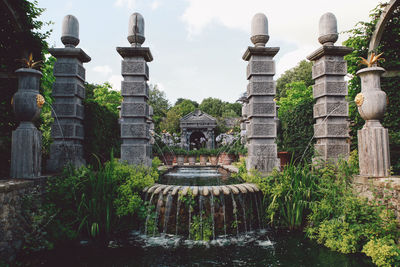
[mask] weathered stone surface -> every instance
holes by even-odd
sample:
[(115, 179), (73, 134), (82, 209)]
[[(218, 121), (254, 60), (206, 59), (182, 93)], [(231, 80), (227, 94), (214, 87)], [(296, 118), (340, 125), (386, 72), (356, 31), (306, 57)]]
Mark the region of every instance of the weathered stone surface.
[(61, 39), (65, 47), (74, 47), (79, 44), (79, 23), (76, 17), (72, 15), (68, 15), (64, 17), (62, 25), (62, 34)]
[(333, 13), (327, 12), (321, 16), (319, 23), (319, 34), (318, 41), (322, 44), (328, 45), (332, 45), (338, 40), (337, 22), (335, 15)]
[(361, 176), (376, 177), (386, 177), (390, 176), (390, 164), (389, 141), (388, 130), (381, 126), (379, 127), (362, 127), (364, 128), (358, 131), (358, 146), (359, 154), (360, 174)]
[(54, 66), (54, 75), (60, 77), (76, 77), (83, 81), (85, 80), (85, 70), (81, 65), (74, 63), (62, 63), (56, 62)]
[(273, 117), (276, 115), (276, 111), (275, 104), (274, 102), (270, 103), (253, 103), (248, 106), (248, 117), (262, 116), (267, 117)]
[(321, 103), (315, 104), (313, 110), (314, 118), (327, 117), (325, 116), (334, 117), (338, 117), (336, 116), (343, 117), (347, 117), (348, 115), (348, 103), (346, 102), (325, 102)]
[(347, 74), (347, 65), (346, 61), (342, 60), (322, 60), (312, 66), (312, 79), (316, 79), (324, 75), (339, 75), (343, 76)]
[(67, 140), (65, 141), (59, 141), (55, 142), (50, 145), (50, 153), (51, 157), (47, 162), (46, 169), (50, 172), (60, 172), (66, 164), (71, 164), (78, 168), (86, 164), (84, 157), (83, 148), (82, 144), (75, 144)]
[(258, 95), (262, 96), (267, 95), (275, 96), (276, 92), (276, 85), (275, 81), (271, 80), (272, 81), (252, 81), (248, 84), (247, 89), (247, 96), (249, 97), (254, 95)]
[(315, 147), (315, 158), (320, 159), (327, 161), (331, 161), (336, 162), (339, 158), (343, 158), (343, 159), (347, 158), (350, 152), (350, 146), (344, 142), (343, 144), (315, 144), (314, 149)]
[[(82, 120), (84, 119), (84, 106), (79, 104), (71, 103), (72, 104), (64, 103), (55, 103), (53, 106), (54, 111), (55, 111), (58, 118), (58, 119), (63, 118), (76, 118)], [(55, 115), (54, 113), (53, 116)]]
[(41, 141), (42, 135), (40, 131), (30, 122), (21, 122), (20, 126), (16, 130), (12, 132), (12, 141), (11, 164), (11, 168), (10, 177), (14, 179), (18, 178), (22, 178), (27, 179), (37, 178), (41, 176)]
[(326, 122), (322, 124), (314, 124), (314, 137), (317, 138), (348, 138), (350, 137), (348, 131), (349, 131), (349, 127), (347, 122), (341, 123), (328, 123)]
[(63, 140), (68, 139), (72, 139), (83, 140), (84, 138), (84, 129), (82, 125), (77, 123), (71, 123), (67, 124), (53, 124), (51, 130), (51, 135), (53, 139), (61, 139)]
[(148, 98), (149, 92), (148, 84), (144, 81), (142, 82), (130, 82), (122, 81), (121, 84), (121, 95), (124, 96), (143, 96), (147, 98)]
[(325, 82), (320, 82), (314, 85), (313, 86), (313, 96), (315, 99), (318, 98), (325, 96), (347, 96), (348, 92), (347, 87), (347, 83), (343, 81), (323, 81)]
[(260, 123), (254, 123), (250, 124), (247, 130), (247, 138), (251, 139), (252, 138), (264, 138), (268, 137), (271, 138), (275, 138), (276, 136), (276, 125), (274, 124)]
[(56, 82), (53, 85), (52, 97), (71, 97), (76, 96), (82, 99), (86, 98), (85, 97), (85, 88), (80, 84), (76, 82), (71, 82), (67, 83), (63, 82)]
[(150, 136), (149, 131), (150, 127), (148, 123), (134, 123), (126, 124), (128, 123), (125, 123), (121, 124), (121, 137), (123, 138), (127, 138), (146, 139), (150, 139)]
[(275, 73), (275, 64), (273, 60), (250, 60), (250, 61), (247, 67), (247, 78), (248, 80), (251, 76), (262, 75), (266, 75), (273, 76)]
[(146, 61), (127, 60), (123, 60), (122, 63), (122, 67), (121, 74), (124, 75), (122, 76), (127, 75), (144, 76), (147, 81), (149, 77), (149, 70)]
[(149, 108), (148, 104), (144, 102), (123, 102), (121, 105), (121, 115), (124, 117), (147, 117)]
[(145, 144), (122, 144), (121, 147), (121, 160), (122, 162), (126, 162), (129, 164), (142, 165), (146, 165), (149, 163), (148, 160), (150, 156), (148, 154), (150, 150), (149, 151), (149, 146)]

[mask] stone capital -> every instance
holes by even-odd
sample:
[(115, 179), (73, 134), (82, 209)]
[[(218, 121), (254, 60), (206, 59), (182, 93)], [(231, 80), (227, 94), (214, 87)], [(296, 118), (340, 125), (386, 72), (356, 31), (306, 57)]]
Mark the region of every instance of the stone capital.
[(311, 61), (315, 61), (322, 57), (327, 55), (334, 56), (344, 56), (352, 52), (354, 50), (351, 48), (343, 46), (323, 45), (308, 56), (307, 59)]
[(81, 48), (77, 48), (68, 47), (64, 48), (49, 48), (49, 53), (50, 51), (51, 55), (57, 58), (61, 57), (72, 58), (76, 58), (80, 60), (81, 62), (86, 63), (91, 61), (91, 59)]
[(276, 55), (279, 52), (280, 48), (278, 47), (248, 47), (243, 56), (242, 57), (243, 60), (248, 61), (250, 60), (251, 56), (268, 56), (272, 57)]
[(144, 58), (146, 62), (151, 62), (153, 59), (153, 57), (148, 47), (117, 47), (116, 49), (117, 51), (123, 58), (128, 57), (142, 57)]

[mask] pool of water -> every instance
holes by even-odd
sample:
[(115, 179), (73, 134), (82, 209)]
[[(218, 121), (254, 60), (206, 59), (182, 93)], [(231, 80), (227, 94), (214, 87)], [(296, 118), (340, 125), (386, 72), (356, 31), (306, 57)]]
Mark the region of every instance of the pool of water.
[(237, 236), (221, 237), (216, 240), (209, 242), (187, 240), (178, 236), (166, 235), (162, 237), (147, 237), (137, 232), (131, 232), (118, 241), (111, 241), (108, 247), (95, 246), (91, 245), (68, 247), (45, 253), (33, 255), (23, 260), (22, 266), (113, 266), (117, 267), (121, 266), (292, 266), (333, 266), (337, 267), (348, 266), (374, 266), (367, 257), (358, 254), (354, 255), (346, 255), (334, 252), (315, 243), (305, 239), (303, 233), (285, 232), (275, 232), (262, 230)]
[(232, 178), (229, 172), (220, 167), (198, 166), (187, 166), (183, 167), (175, 167), (163, 175), (160, 180), (161, 184), (175, 185), (192, 186), (213, 186), (218, 185), (233, 184), (241, 182), (240, 179)]

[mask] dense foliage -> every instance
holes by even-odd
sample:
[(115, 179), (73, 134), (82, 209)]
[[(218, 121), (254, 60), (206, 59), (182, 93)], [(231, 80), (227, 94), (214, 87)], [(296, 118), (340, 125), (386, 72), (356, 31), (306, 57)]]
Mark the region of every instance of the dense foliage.
[(165, 92), (158, 89), (157, 85), (150, 85), (149, 92), (149, 96), (148, 103), (153, 109), (153, 118), (155, 129), (155, 131), (159, 133), (160, 131), (160, 124), (163, 118), (166, 117), (169, 107), (170, 109), (170, 104), (166, 97)]
[(85, 83), (86, 95), (86, 99), (84, 100), (85, 114), (84, 126), (85, 136), (84, 145), (85, 157), (88, 163), (94, 165), (97, 163), (97, 157), (103, 162), (110, 160), (109, 156), (112, 150), (118, 158), (120, 151), (120, 126), (118, 121), (119, 117), (119, 112), (117, 107), (121, 104), (122, 98), (119, 91), (113, 91), (110, 84), (106, 83), (99, 85)]
[(302, 82), (293, 82), (286, 85), (286, 96), (282, 96), (277, 102), (279, 106), (278, 115), (280, 122), (280, 127), (277, 138), (278, 149), (281, 151), (287, 151), (291, 153), (294, 161), (296, 162), (305, 160), (310, 161), (313, 154), (312, 139), (314, 130), (313, 125), (313, 105), (312, 86), (307, 86)]
[(308, 237), (333, 250), (345, 253), (363, 252), (372, 258), (373, 262), (381, 266), (391, 266), (400, 264), (400, 247), (398, 240), (400, 233), (393, 211), (377, 202), (369, 202), (365, 199), (357, 196), (351, 183), (353, 175), (358, 174), (358, 158), (355, 150), (348, 161), (341, 161), (336, 165), (324, 164), (322, 168), (314, 168), (310, 165), (287, 165), (282, 172), (274, 171), (270, 176), (264, 177), (256, 172), (248, 174), (244, 165), (240, 169), (241, 178), (246, 181), (258, 184), (264, 195), (265, 219), (269, 224), (276, 227), (294, 229), (304, 229)]
[(296, 67), (290, 69), (284, 72), (277, 81), (276, 90), (277, 91), (276, 95), (277, 99), (287, 96), (287, 90), (291, 88), (286, 85), (295, 82), (303, 82), (307, 88), (314, 83), (312, 79), (312, 62), (305, 60), (303, 60), (298, 63)]
[[(31, 235), (26, 239), (28, 251), (38, 248), (51, 248), (55, 244), (61, 244), (81, 238), (102, 239), (124, 230), (136, 228), (144, 217), (144, 203), (140, 196), (144, 187), (152, 185), (158, 178), (157, 166), (150, 167), (132, 166), (120, 163), (111, 156), (111, 160), (104, 164), (100, 164), (96, 169), (90, 166), (77, 169), (70, 166), (66, 167), (60, 176), (48, 178), (46, 192), (41, 203), (30, 213), (35, 214), (32, 224), (41, 231), (42, 235), (37, 235), (37, 231), (33, 231)], [(27, 196), (30, 202), (34, 201)]]
[[(357, 107), (353, 101), (355, 97), (361, 90), (361, 83), (359, 78), (355, 73), (365, 66), (359, 64), (360, 57), (367, 58), (369, 43), (376, 24), (386, 4), (380, 4), (370, 13), (370, 22), (358, 22), (357, 27), (347, 32), (351, 35), (343, 44), (354, 49), (353, 52), (345, 57), (348, 67), (348, 72), (354, 76), (349, 82), (348, 97), (350, 101), (349, 110), (349, 114), (351, 122), (351, 128), (352, 145), (355, 149), (357, 145), (357, 130), (361, 129), (364, 123), (357, 110)], [(383, 126), (389, 129), (391, 160), (391, 164), (395, 173), (400, 173), (400, 134), (399, 130), (400, 120), (400, 109), (398, 108), (400, 104), (400, 78), (397, 73), (397, 77), (381, 77), (381, 89), (386, 92), (388, 99), (388, 105), (383, 122)], [(385, 60), (380, 65), (387, 70), (398, 70), (400, 66), (400, 7), (397, 7), (393, 15), (386, 25), (380, 44), (375, 52), (379, 53), (384, 52), (383, 56)]]

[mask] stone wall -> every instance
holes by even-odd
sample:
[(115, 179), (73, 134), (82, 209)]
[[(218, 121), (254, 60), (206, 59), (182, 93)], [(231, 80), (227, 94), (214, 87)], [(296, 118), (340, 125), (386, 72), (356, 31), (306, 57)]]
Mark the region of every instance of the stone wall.
[(25, 180), (0, 180), (0, 261), (12, 262), (15, 257), (17, 252), (21, 249), (24, 239), (24, 235), (29, 227), (29, 223), (24, 218), (22, 214), (22, 208), (23, 196), (32, 191), (34, 187), (34, 182)]
[(360, 176), (356, 176), (354, 179), (354, 187), (356, 191), (360, 196), (368, 198), (370, 200), (375, 200), (379, 201), (382, 205), (386, 205), (394, 211), (398, 221), (400, 224), (400, 177), (380, 178), (371, 178)]

